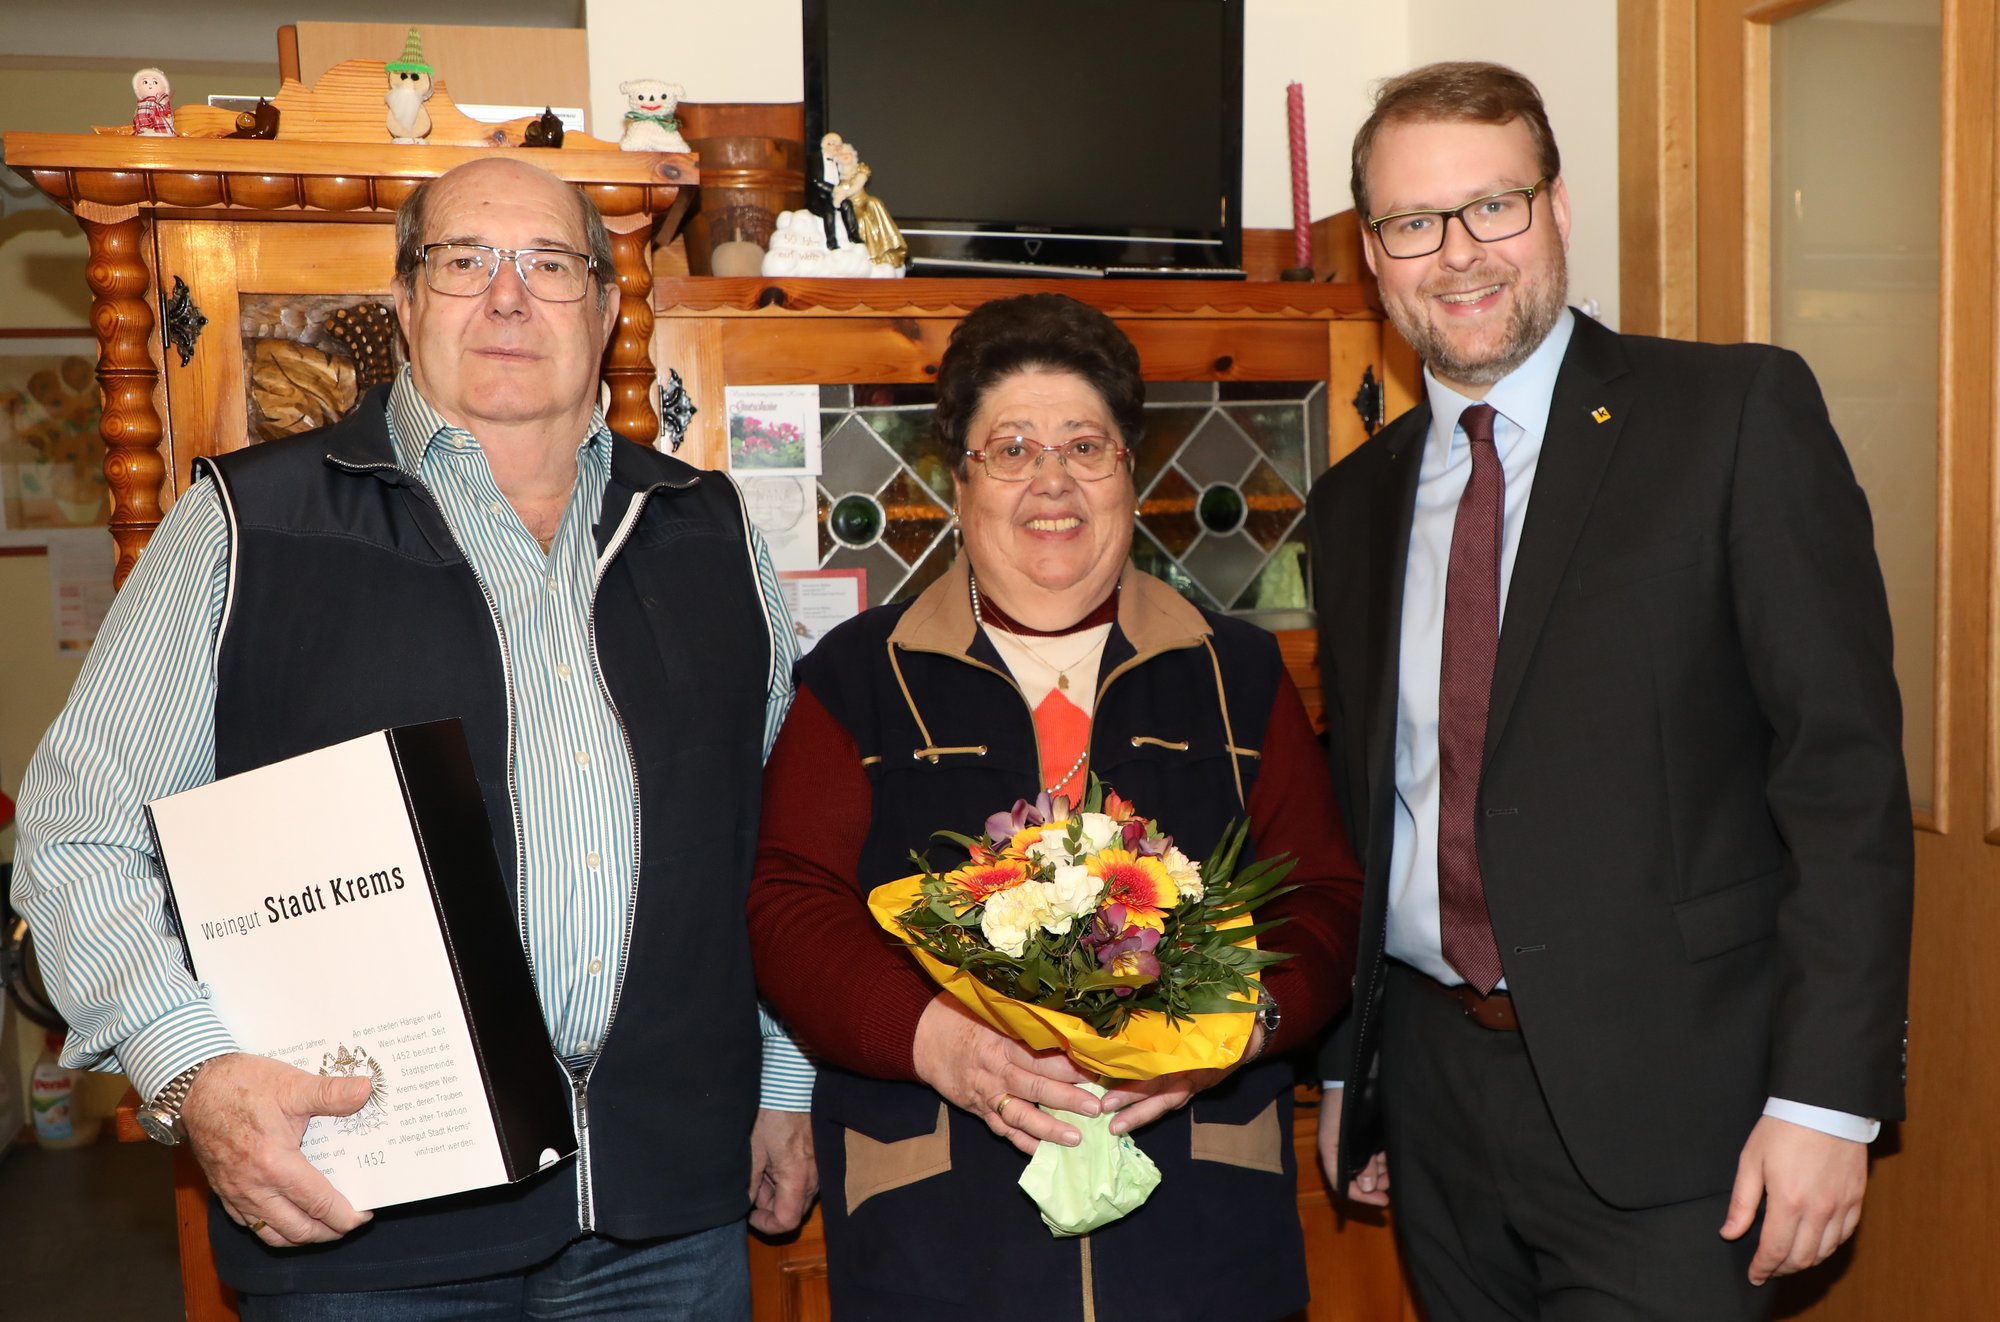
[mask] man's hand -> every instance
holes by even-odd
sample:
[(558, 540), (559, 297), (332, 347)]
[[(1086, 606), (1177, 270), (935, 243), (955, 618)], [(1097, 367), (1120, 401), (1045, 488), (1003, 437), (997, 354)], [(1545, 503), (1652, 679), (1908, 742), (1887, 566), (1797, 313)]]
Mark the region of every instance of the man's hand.
[(1852, 1235), (1860, 1216), (1867, 1179), (1867, 1146), (1766, 1115), (1759, 1120), (1742, 1151), (1725, 1222), (1720, 1232), (1725, 1239), (1738, 1239), (1752, 1226), (1760, 1201), (1767, 1201), (1763, 1231), (1748, 1274), (1751, 1284), (1763, 1285), (1773, 1277), (1799, 1272), (1822, 1261)]
[(1082, 1140), (1078, 1130), (1040, 1109), (1038, 1103), (1085, 1116), (1100, 1114), (1098, 1098), (1073, 1086), (1087, 1079), (1060, 1050), (1036, 1054), (978, 1021), (947, 993), (940, 993), (928, 1004), (919, 1021), (912, 1047), (916, 1074), (947, 1101), (984, 1120), (990, 1129), (1030, 1157), (1043, 1139), (1074, 1147)]
[(752, 1228), (774, 1236), (790, 1232), (802, 1224), (818, 1189), (810, 1117), (807, 1113), (759, 1109), (751, 1137), (752, 1167), (749, 1193), (753, 1204), (748, 1220)]
[[(1339, 1136), (1345, 1089), (1329, 1087), (1323, 1090), (1318, 1128), (1318, 1151), (1325, 1176), (1330, 1185), (1338, 1188), (1339, 1169)], [(1390, 1184), (1385, 1153), (1376, 1152), (1346, 1188), (1346, 1197), (1351, 1201), (1379, 1207), (1388, 1207)]]
[(1265, 1030), (1262, 1022), (1257, 1022), (1239, 1060), (1228, 1067), (1170, 1073), (1145, 1080), (1121, 1080), (1107, 1090), (1100, 1103), (1104, 1112), (1121, 1112), (1108, 1126), (1114, 1134), (1128, 1134), (1187, 1104), (1198, 1093), (1219, 1083), (1244, 1062), (1255, 1059), (1261, 1052)]
[(368, 1101), (373, 1083), (366, 1077), (335, 1078), (309, 1074), (278, 1061), (245, 1053), (233, 1053), (209, 1060), (196, 1077), (181, 1111), (191, 1147), (231, 1219), (252, 1228), (262, 1241), (274, 1247), (334, 1240), (370, 1220), (373, 1213), (358, 1212), (300, 1152), (300, 1142), (313, 1115), (352, 1115)]

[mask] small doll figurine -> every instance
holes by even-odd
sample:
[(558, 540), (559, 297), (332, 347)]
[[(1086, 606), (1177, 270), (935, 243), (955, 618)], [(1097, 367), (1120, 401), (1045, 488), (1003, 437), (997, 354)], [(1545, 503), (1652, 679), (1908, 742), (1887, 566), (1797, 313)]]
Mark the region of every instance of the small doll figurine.
[(176, 132), (171, 105), (171, 88), (166, 75), (158, 68), (149, 67), (138, 70), (131, 79), (136, 102), (132, 123), (134, 134), (140, 136), (175, 136)]
[(629, 101), (619, 148), (626, 151), (687, 152), (690, 148), (680, 132), (680, 122), (674, 112), (684, 91), (682, 86), (650, 79), (640, 79), (619, 83), (619, 92)]
[(819, 169), (809, 181), (808, 209), (822, 220), (826, 250), (833, 251), (858, 241), (860, 232), (853, 206), (844, 200), (837, 202), (835, 196), (841, 181), (838, 154), (844, 144), (840, 134), (829, 131), (821, 137), (818, 156)]
[(405, 48), (401, 58), (385, 65), (388, 87), (385, 99), (388, 109), (386, 122), (392, 141), (401, 144), (419, 144), (431, 132), (432, 122), (423, 105), (432, 95), (434, 84), (434, 69), (424, 62), (420, 32), (413, 27), (408, 30)]
[(907, 263), (907, 247), (896, 224), (885, 205), (867, 192), (866, 186), (872, 176), (869, 167), (859, 159), (857, 150), (851, 143), (841, 142), (836, 137), (830, 151), (839, 176), (831, 198), (854, 226), (873, 266), (901, 270)]

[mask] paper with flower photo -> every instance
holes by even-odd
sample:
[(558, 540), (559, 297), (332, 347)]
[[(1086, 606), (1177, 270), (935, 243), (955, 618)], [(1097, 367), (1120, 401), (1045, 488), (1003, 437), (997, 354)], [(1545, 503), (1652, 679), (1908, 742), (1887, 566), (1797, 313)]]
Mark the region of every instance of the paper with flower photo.
[(743, 475), (816, 475), (822, 471), (819, 390), (817, 385), (777, 385), (748, 387), (733, 386), (725, 388), (725, 412), (728, 441), (726, 463), (731, 472)]

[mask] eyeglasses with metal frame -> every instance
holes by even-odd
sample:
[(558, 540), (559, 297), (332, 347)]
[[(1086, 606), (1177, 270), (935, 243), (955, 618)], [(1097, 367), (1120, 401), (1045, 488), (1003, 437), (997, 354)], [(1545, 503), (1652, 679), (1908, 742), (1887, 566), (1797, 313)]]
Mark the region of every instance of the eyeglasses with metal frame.
[(582, 299), (598, 266), (595, 259), (583, 253), (554, 248), (506, 249), (481, 244), (459, 243), (431, 243), (418, 249), (427, 285), (433, 292), (456, 297), (476, 297), (487, 292), (503, 263), (510, 260), (528, 293), (542, 302), (566, 303)]
[(1099, 434), (1074, 437), (1061, 445), (1048, 445), (1025, 436), (1001, 436), (989, 438), (983, 449), (962, 451), (966, 458), (983, 465), (988, 475), (996, 480), (1011, 482), (1027, 481), (1034, 475), (1045, 455), (1054, 454), (1070, 476), (1080, 481), (1099, 481), (1113, 476), (1129, 453), (1126, 447)]
[(1411, 259), (1432, 255), (1442, 248), (1449, 220), (1457, 219), (1470, 237), (1482, 243), (1493, 243), (1518, 236), (1531, 228), (1534, 198), (1552, 182), (1552, 177), (1544, 177), (1531, 186), (1505, 190), (1476, 198), (1454, 209), (1414, 209), (1372, 218), (1366, 223), (1390, 258)]

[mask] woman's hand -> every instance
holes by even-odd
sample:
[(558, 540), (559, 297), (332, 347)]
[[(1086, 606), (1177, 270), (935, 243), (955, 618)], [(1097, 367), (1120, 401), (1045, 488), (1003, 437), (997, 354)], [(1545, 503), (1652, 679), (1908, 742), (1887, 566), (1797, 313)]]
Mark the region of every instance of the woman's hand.
[(1118, 1113), (1108, 1126), (1115, 1135), (1130, 1133), (1186, 1105), (1194, 1095), (1219, 1083), (1245, 1061), (1255, 1059), (1261, 1050), (1265, 1029), (1261, 1022), (1254, 1025), (1243, 1055), (1231, 1066), (1161, 1075), (1149, 1080), (1122, 1080), (1107, 1090), (1101, 1101), (1102, 1111)]
[(1042, 1139), (1074, 1147), (1081, 1141), (1078, 1131), (1038, 1108), (1040, 1104), (1083, 1115), (1099, 1114), (1098, 1099), (1072, 1085), (1088, 1080), (1061, 1051), (1037, 1054), (981, 1023), (947, 994), (941, 993), (923, 1011), (913, 1041), (913, 1059), (918, 1076), (950, 1103), (985, 1120), (990, 1129), (1030, 1156)]

